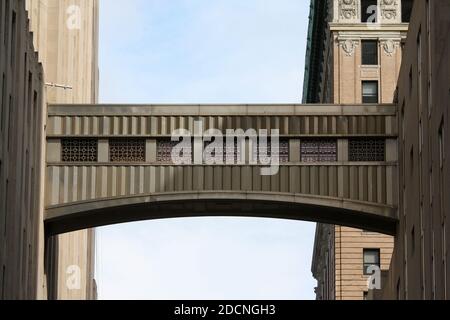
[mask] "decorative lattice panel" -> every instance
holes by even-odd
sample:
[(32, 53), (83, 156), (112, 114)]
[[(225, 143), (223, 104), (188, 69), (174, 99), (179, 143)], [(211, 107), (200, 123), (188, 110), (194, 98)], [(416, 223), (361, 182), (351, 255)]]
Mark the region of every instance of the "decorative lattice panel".
[[(236, 141), (235, 140), (234, 144), (228, 145), (225, 142), (222, 147), (222, 150), (218, 149), (213, 150), (210, 155), (208, 152), (205, 156), (206, 156), (206, 161), (209, 162), (214, 162), (211, 160), (216, 159), (222, 159), (223, 163), (227, 163), (227, 162), (231, 163), (236, 164), (241, 155), (241, 150)], [(204, 150), (207, 150), (205, 149), (213, 143), (210, 142), (204, 142)]]
[(337, 161), (337, 140), (329, 140), (316, 139), (312, 140), (301, 140), (301, 162), (333, 162)]
[(369, 139), (365, 138), (363, 139), (353, 139), (349, 140), (349, 161), (358, 162), (381, 162), (385, 161), (385, 139)]
[[(289, 141), (279, 141), (279, 148), (278, 153), (275, 149), (272, 155), (272, 147), (269, 141), (264, 148), (259, 143), (253, 146), (252, 155), (253, 159), (257, 159), (260, 160), (260, 155), (267, 157), (273, 156), (272, 157), (278, 156), (280, 163), (285, 163), (289, 162)], [(226, 143), (223, 148), (223, 160), (225, 163), (232, 162), (235, 164), (238, 164), (238, 158), (239, 160), (243, 152), (241, 149), (241, 145), (235, 141), (234, 146), (228, 146)], [(215, 156), (214, 152), (211, 156)], [(244, 155), (247, 157), (249, 155)], [(219, 157), (222, 155), (218, 155)]]
[(97, 162), (98, 156), (98, 141), (95, 139), (78, 139), (74, 138), (72, 139), (64, 139), (61, 141), (62, 147), (62, 162)]
[(192, 150), (184, 150), (184, 153), (180, 154), (178, 158), (174, 159), (172, 159), (172, 149), (180, 143), (166, 140), (162, 140), (157, 142), (157, 162), (162, 163), (172, 163), (175, 161), (184, 162), (181, 160), (185, 159), (189, 159), (192, 161), (193, 157), (192, 156)]
[(145, 146), (146, 144), (144, 139), (113, 139), (109, 141), (109, 146), (110, 162), (145, 162), (145, 157), (146, 151)]
[(274, 157), (278, 156), (279, 158), (279, 162), (282, 163), (288, 163), (289, 161), (289, 141), (287, 140), (283, 140), (279, 141), (279, 150), (273, 150), (272, 152), (272, 145), (269, 141), (266, 146), (263, 147), (263, 146), (259, 144), (255, 147), (253, 149), (253, 155), (254, 159), (257, 155), (259, 160), (261, 156), (262, 157), (270, 156)]

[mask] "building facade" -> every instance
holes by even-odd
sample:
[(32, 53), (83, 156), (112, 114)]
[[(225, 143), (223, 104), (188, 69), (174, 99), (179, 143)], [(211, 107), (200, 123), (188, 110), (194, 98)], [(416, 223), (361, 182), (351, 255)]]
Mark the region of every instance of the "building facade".
[(42, 192), (41, 187), (42, 148), (44, 139), (43, 120), (46, 115), (43, 103), (43, 70), (33, 46), (33, 36), (29, 31), (29, 23), (24, 0), (0, 1), (0, 4), (0, 132), (0, 299), (35, 299), (38, 293), (40, 241), (43, 220), (39, 209), (43, 204), (40, 198)]
[[(303, 103), (322, 103), (341, 104), (345, 103), (382, 104), (393, 102), (402, 60), (402, 44), (406, 37), (412, 1), (356, 0), (311, 1), (311, 9), (307, 51)], [(367, 298), (368, 291), (369, 267), (374, 265), (386, 272), (389, 268), (393, 251), (394, 241), (392, 237), (345, 227), (318, 224), (317, 228), (312, 266), (312, 271), (319, 284), (316, 289), (317, 299), (360, 300)], [(377, 143), (377, 136), (366, 136), (359, 143), (371, 146)], [(367, 179), (366, 173), (359, 171), (355, 179)], [(386, 143), (396, 144), (398, 139), (394, 138)], [(398, 161), (397, 154), (391, 154), (392, 160)], [(356, 125), (364, 127), (368, 124), (363, 122)], [(373, 160), (377, 155), (373, 154), (369, 160)]]
[(399, 140), (400, 158), (399, 182), (400, 194), (399, 209), (400, 223), (395, 242), (395, 249), (392, 266), (381, 297), (385, 299), (434, 299), (441, 300), (450, 298), (450, 262), (449, 257), (450, 239), (448, 235), (449, 225), (450, 200), (448, 196), (450, 188), (450, 172), (449, 168), (450, 150), (450, 65), (450, 2), (446, 0), (422, 0), (415, 3), (398, 84), (399, 126), (400, 136)]
[[(35, 48), (39, 51), (39, 58), (44, 70), (45, 92), (45, 103), (97, 103), (98, 94), (98, 0), (27, 0), (27, 5), (30, 21), (30, 28), (33, 32)], [(47, 273), (53, 275), (52, 279), (44, 279), (41, 296), (56, 299), (91, 299), (96, 297), (94, 275), (94, 252), (95, 234), (93, 230), (87, 230), (51, 238), (47, 245), (47, 255), (40, 265), (44, 265), (51, 270), (42, 270), (41, 274)], [(81, 276), (81, 282), (79, 288), (68, 288), (66, 284), (67, 278), (76, 273)]]
[[(316, 233), (312, 270), (318, 284), (316, 291), (318, 299), (449, 299), (448, 215), (450, 204), (448, 194), (450, 179), (449, 164), (450, 38), (450, 4), (448, 0), (416, 0), (409, 25), (413, 2), (405, 0), (312, 0), (304, 92), (304, 102), (323, 105), (305, 106), (273, 106), (274, 114), (251, 112), (252, 107), (231, 108), (228, 115), (217, 115), (214, 108), (193, 106), (184, 117), (179, 115), (180, 108), (165, 110), (154, 106), (142, 107), (142, 114), (136, 114), (131, 106), (124, 108), (133, 113), (127, 116), (120, 107), (96, 105), (98, 92), (98, 2), (94, 0), (5, 0), (0, 3), (0, 270), (0, 299), (92, 299), (97, 296), (94, 278), (94, 231), (88, 230), (47, 238), (44, 232), (44, 209), (59, 211), (58, 205), (86, 200), (128, 195), (132, 196), (159, 191), (249, 190), (283, 192), (327, 197), (325, 201), (342, 194), (361, 204), (376, 202), (398, 210), (399, 222), (395, 238), (352, 228), (319, 224)], [(172, 145), (165, 140), (172, 126), (180, 122), (191, 127), (200, 116), (210, 126), (275, 126), (281, 128), (288, 139), (282, 143), (285, 162), (280, 175), (269, 180), (248, 178), (252, 173), (246, 164), (242, 167), (186, 169), (189, 174), (173, 174), (184, 170), (167, 164)], [(96, 155), (79, 169), (79, 161), (64, 154), (75, 148), (84, 138), (95, 146)], [(383, 270), (382, 290), (368, 292), (368, 275), (373, 265)], [(80, 275), (79, 287), (67, 286), (68, 277)], [(133, 149), (132, 158), (124, 159), (117, 147)], [(252, 106), (259, 112), (268, 106)], [(318, 220), (313, 213), (305, 219)], [(149, 183), (144, 183), (142, 176), (147, 174)], [(325, 224), (338, 222), (321, 219)], [(327, 110), (319, 116), (317, 109)], [(105, 117), (106, 106), (111, 114)]]
[[(96, 103), (98, 94), (98, 0), (3, 0), (0, 5), (0, 69), (1, 124), (0, 157), (0, 222), (1, 228), (0, 281), (1, 297), (7, 299), (92, 299), (96, 297), (96, 285), (94, 279), (94, 230), (88, 230), (46, 239), (44, 232), (44, 186), (43, 182), (45, 159), (45, 123), (47, 115), (47, 103)], [(67, 278), (74, 275), (80, 277), (80, 285), (68, 288)]]

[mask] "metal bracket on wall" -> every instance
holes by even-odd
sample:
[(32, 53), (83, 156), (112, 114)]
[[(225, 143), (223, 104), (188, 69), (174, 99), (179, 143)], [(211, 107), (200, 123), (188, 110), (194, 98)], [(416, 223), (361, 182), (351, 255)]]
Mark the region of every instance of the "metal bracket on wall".
[(71, 90), (74, 88), (71, 86), (58, 84), (52, 83), (46, 83), (44, 84), (48, 87), (58, 88), (66, 90)]

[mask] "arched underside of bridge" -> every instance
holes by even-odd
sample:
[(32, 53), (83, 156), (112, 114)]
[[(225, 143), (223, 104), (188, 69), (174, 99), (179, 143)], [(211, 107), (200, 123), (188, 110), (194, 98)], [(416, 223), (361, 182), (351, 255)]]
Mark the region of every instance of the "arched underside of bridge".
[(192, 192), (185, 193), (159, 194), (144, 195), (79, 202), (48, 207), (46, 211), (46, 231), (48, 236), (90, 228), (130, 222), (159, 219), (198, 217), (253, 217), (298, 220), (347, 226), (392, 235), (396, 233), (397, 220), (395, 207), (338, 198), (276, 193)]

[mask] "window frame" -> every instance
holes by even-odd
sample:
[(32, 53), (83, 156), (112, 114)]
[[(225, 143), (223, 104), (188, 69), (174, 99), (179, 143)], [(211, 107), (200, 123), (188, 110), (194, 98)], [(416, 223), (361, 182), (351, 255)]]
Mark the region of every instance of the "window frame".
[[(368, 273), (368, 268), (372, 266), (376, 266), (380, 268), (381, 270), (381, 250), (378, 248), (366, 248), (364, 249), (363, 250), (363, 272), (364, 276), (369, 276), (373, 275), (372, 273)], [(369, 262), (366, 262), (366, 256), (367, 258), (369, 253), (373, 253), (377, 254), (375, 255), (377, 262), (373, 263)]]
[[(379, 66), (380, 62), (379, 61), (379, 50), (378, 52), (379, 45), (379, 41), (375, 39), (363, 39), (365, 40), (361, 40), (361, 62), (362, 66)], [(364, 59), (369, 55), (365, 55), (365, 51), (367, 50), (366, 44), (367, 46), (369, 44), (375, 44), (375, 59), (371, 56), (370, 55), (370, 59)], [(366, 64), (367, 61), (368, 60), (373, 60), (367, 63)], [(377, 61), (374, 63), (372, 61)]]
[[(379, 85), (379, 81), (377, 80), (363, 80), (361, 85), (362, 103), (363, 104), (379, 104), (380, 100), (379, 94), (380, 95)], [(376, 102), (369, 101), (365, 100), (366, 96), (367, 98), (368, 96), (364, 94), (364, 88), (366, 84), (376, 84)]]
[[(378, 14), (379, 8), (378, 4), (378, 0), (361, 0), (361, 23), (375, 23), (373, 24), (378, 23), (379, 16)], [(375, 5), (377, 9), (376, 8), (375, 16), (376, 14), (376, 18), (374, 21), (370, 22), (369, 19), (369, 18), (373, 16), (374, 13), (370, 14), (367, 11), (370, 6), (372, 6)], [(365, 6), (365, 2), (367, 2), (367, 6)]]

